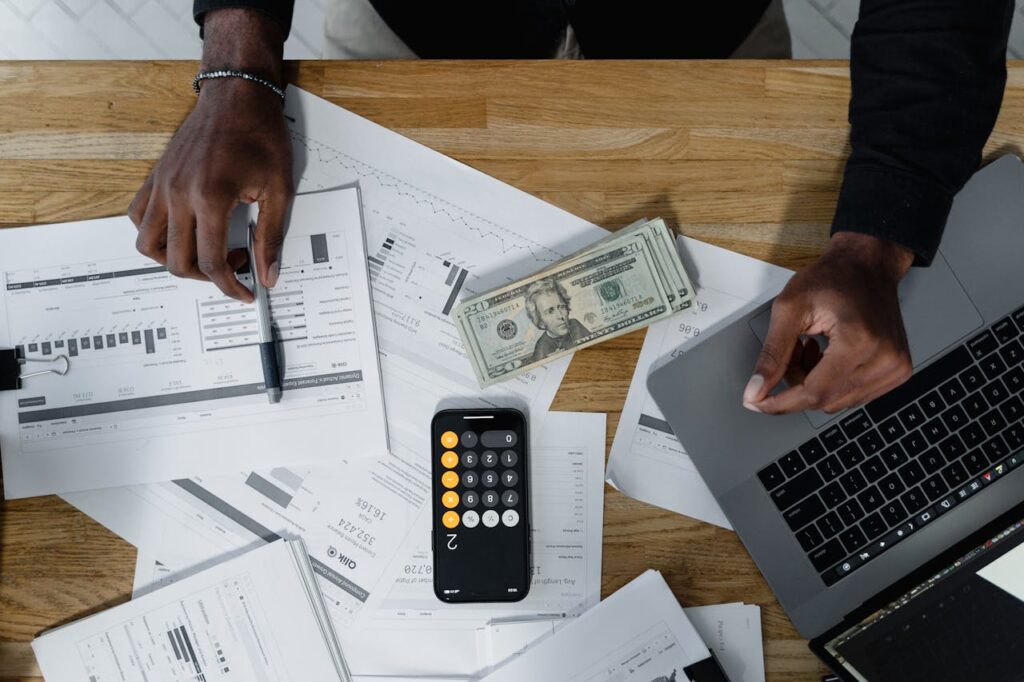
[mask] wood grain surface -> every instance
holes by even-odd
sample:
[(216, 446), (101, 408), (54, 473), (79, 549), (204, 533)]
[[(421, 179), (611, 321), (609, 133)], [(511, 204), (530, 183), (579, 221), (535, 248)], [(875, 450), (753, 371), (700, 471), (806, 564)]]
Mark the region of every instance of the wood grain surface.
[[(602, 226), (615, 229), (642, 216), (661, 216), (685, 234), (790, 268), (808, 265), (824, 248), (848, 148), (848, 67), (840, 62), (581, 62), (312, 62), (292, 65), (294, 82), (304, 88)], [(0, 227), (120, 215), (194, 102), (189, 82), (197, 67), (193, 62), (0, 62)], [(0, 509), (0, 681), (41, 680), (28, 642), (45, 629), (122, 602), (130, 596), (136, 550), (55, 496), (3, 503)], [(767, 678), (771, 682), (816, 680), (825, 672), (796, 633), (734, 533), (632, 500), (606, 486), (603, 595), (609, 594), (649, 567), (662, 571), (683, 606), (742, 601), (761, 605)], [(609, 413), (607, 440), (611, 442), (644, 335), (641, 331), (577, 353), (553, 405), (554, 409)], [(1019, 150), (1024, 136), (1024, 66), (1012, 64), (1002, 113), (985, 155)]]

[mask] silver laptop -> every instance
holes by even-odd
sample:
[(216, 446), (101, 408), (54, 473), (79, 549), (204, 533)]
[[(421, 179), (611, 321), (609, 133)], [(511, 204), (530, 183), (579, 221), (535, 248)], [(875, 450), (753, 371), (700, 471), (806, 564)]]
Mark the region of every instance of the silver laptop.
[(770, 304), (760, 307), (651, 374), (648, 384), (651, 394), (800, 633), (810, 639), (836, 628), (847, 616), (1024, 500), (1024, 361), (1024, 167), (1018, 158), (1006, 155), (978, 172), (955, 198), (939, 252), (931, 268), (913, 268), (900, 285), (900, 301), (916, 373), (906, 384), (862, 408), (828, 416), (819, 412), (770, 417), (743, 409), (740, 398), (758, 355), (770, 315)]

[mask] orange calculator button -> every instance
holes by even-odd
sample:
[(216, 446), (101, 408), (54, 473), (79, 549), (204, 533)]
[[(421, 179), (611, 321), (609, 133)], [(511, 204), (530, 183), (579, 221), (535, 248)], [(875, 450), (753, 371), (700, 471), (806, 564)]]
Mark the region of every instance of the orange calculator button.
[(453, 491), (446, 491), (442, 497), (442, 503), (446, 508), (451, 509), (455, 508), (459, 503), (459, 495)]
[(441, 460), (444, 467), (449, 469), (454, 468), (458, 464), (459, 460), (458, 455), (454, 452), (449, 450), (443, 453)]
[(458, 443), (458, 437), (456, 433), (451, 431), (447, 431), (441, 435), (441, 443), (443, 447), (448, 448), (454, 448)]
[(453, 488), (457, 486), (460, 480), (458, 474), (453, 471), (446, 471), (441, 478), (442, 485), (446, 488)]
[(453, 511), (447, 511), (442, 517), (442, 522), (445, 527), (449, 529), (452, 529), (458, 526), (460, 519), (459, 514)]

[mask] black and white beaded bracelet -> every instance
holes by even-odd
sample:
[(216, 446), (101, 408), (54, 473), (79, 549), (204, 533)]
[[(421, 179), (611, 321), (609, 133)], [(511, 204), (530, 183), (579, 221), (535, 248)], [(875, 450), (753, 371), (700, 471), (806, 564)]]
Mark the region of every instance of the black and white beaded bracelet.
[(192, 86), (195, 93), (199, 95), (201, 82), (205, 80), (224, 78), (241, 78), (245, 80), (259, 84), (271, 90), (281, 98), (283, 103), (285, 99), (285, 91), (275, 84), (259, 76), (243, 71), (220, 69), (222, 70), (202, 71), (197, 73), (192, 82)]

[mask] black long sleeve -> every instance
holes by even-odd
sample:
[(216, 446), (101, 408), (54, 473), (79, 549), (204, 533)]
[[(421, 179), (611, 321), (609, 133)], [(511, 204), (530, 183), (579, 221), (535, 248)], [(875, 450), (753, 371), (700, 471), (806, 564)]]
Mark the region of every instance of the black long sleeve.
[(246, 8), (258, 10), (268, 15), (281, 24), (286, 39), (290, 31), (294, 8), (294, 0), (193, 0), (193, 15), (196, 22), (202, 27), (204, 14), (210, 10), (229, 8)]
[(929, 264), (937, 250), (953, 198), (980, 164), (982, 150), (998, 115), (1006, 79), (1006, 49), (1014, 2), (1010, 0), (862, 0), (859, 20), (854, 31), (851, 49), (852, 96), (849, 112), (852, 152), (848, 160), (832, 231), (850, 231), (873, 235), (905, 246), (917, 253), (917, 264)]

